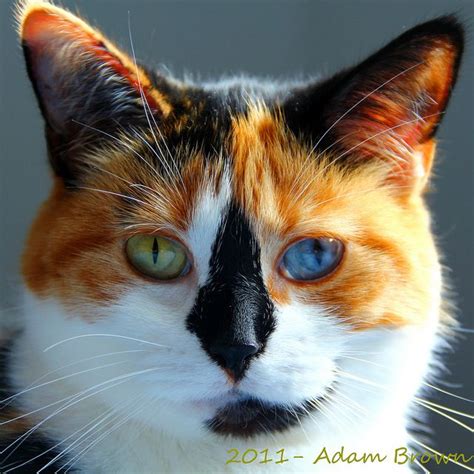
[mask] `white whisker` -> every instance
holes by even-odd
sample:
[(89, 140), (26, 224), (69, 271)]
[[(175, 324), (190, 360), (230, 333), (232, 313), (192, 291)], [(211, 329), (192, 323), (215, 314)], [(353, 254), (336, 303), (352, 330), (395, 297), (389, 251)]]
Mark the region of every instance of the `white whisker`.
[(125, 194), (105, 190), (89, 187), (82, 186), (78, 186), (79, 189), (82, 189), (97, 192), (115, 196), (123, 198), (127, 200), (131, 200), (146, 206), (148, 204), (143, 201), (137, 198), (127, 195), (123, 195)]
[(412, 437), (410, 439), (415, 443), (427, 450), (443, 458), (448, 460), (448, 462), (451, 462), (457, 465), (462, 468), (466, 469), (474, 473), (474, 469), (457, 461), (450, 456), (448, 456), (430, 447), (416, 439)]
[[(83, 401), (104, 391), (127, 382), (130, 378), (160, 369), (160, 367), (153, 367), (155, 368), (146, 369), (119, 376), (98, 384), (88, 389), (82, 391), (71, 397), (67, 397), (62, 400), (72, 399), (64, 405), (42, 420), (19, 437), (0, 452), (2, 454), (17, 444), (17, 445), (4, 459), (4, 461), (8, 459), (30, 435), (50, 419), (67, 409)], [(45, 409), (47, 407), (42, 407), (42, 408), (15, 418), (16, 419), (22, 418), (38, 411)], [(107, 386), (98, 390), (95, 389), (111, 383), (114, 383), (110, 386)], [(49, 406), (52, 406), (62, 401), (51, 403)], [(90, 393), (86, 396), (82, 396), (87, 393)], [(13, 419), (7, 421), (10, 422), (15, 420)]]
[[(163, 155), (163, 153), (160, 146), (151, 123), (147, 110), (147, 106), (155, 126), (158, 131), (163, 139), (163, 137), (159, 128), (156, 123), (154, 116), (146, 99), (144, 94), (137, 63), (131, 30), (130, 11), (128, 17), (128, 26), (130, 43), (131, 47), (132, 55), (136, 72), (137, 80), (138, 85), (144, 111), (148, 124), (156, 145), (161, 154)], [(166, 159), (164, 159), (164, 156), (160, 157), (157, 153), (156, 155), (163, 165), (167, 172), (167, 173), (171, 180), (173, 180), (173, 173)], [(165, 145), (168, 150), (171, 161), (175, 167), (177, 171), (177, 176), (181, 178), (178, 168), (170, 152), (164, 139), (163, 141)]]
[(364, 96), (339, 117), (332, 124), (323, 134), (319, 139), (313, 148), (314, 151), (317, 147), (332, 129), (345, 117), (362, 103), (374, 94), (387, 85), (396, 79), (416, 68), (423, 64), (425, 62), (419, 62), (405, 69), (392, 77)]
[(139, 405), (136, 409), (131, 412), (124, 418), (106, 431), (106, 432), (101, 435), (94, 441), (81, 451), (74, 457), (60, 468), (61, 469), (55, 472), (58, 472), (69, 464), (69, 468), (64, 472), (67, 473), (73, 466), (88, 450), (93, 448), (97, 444), (114, 431), (118, 429), (122, 426), (134, 416), (148, 407), (149, 403), (144, 405)]
[(161, 180), (162, 178), (154, 167), (142, 156), (129, 144), (109, 133), (87, 124), (81, 122), (76, 120), (71, 120), (80, 125), (102, 134), (114, 140), (124, 146), (129, 150), (149, 167), (157, 179)]
[(158, 347), (170, 347), (164, 345), (136, 338), (127, 336), (113, 334), (101, 333), (93, 333), (89, 334), (84, 334), (68, 338), (55, 343), (49, 346), (42, 351), (46, 352), (58, 346), (70, 341), (83, 338), (90, 337), (113, 337), (137, 342), (152, 345)]
[(12, 396), (3, 401), (7, 401), (36, 389), (44, 387), (51, 384), (77, 376), (82, 374), (87, 373), (98, 370), (126, 363), (129, 362), (125, 360), (121, 361), (107, 364), (96, 367), (83, 370), (61, 377), (45, 382), (44, 383), (27, 388)]

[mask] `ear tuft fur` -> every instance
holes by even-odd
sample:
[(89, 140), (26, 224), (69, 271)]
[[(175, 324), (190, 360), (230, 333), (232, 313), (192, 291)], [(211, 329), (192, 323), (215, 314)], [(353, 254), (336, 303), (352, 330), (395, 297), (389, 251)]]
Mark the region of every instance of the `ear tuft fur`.
[(286, 114), (291, 117), (303, 117), (306, 129), (314, 124), (314, 136), (321, 150), (335, 150), (339, 162), (362, 163), (375, 159), (389, 163), (392, 169), (392, 178), (408, 188), (412, 184), (418, 189), (422, 189), (430, 170), (435, 147), (433, 140), (447, 105), (456, 80), (463, 50), (464, 34), (462, 26), (454, 16), (444, 16), (414, 27), (400, 36), (358, 65), (343, 72), (322, 84), (298, 92), (285, 103)]
[[(165, 96), (154, 87), (147, 73), (127, 54), (118, 48), (99, 31), (68, 11), (42, 0), (29, 0), (18, 4), (17, 20), (28, 72), (47, 126), (47, 136), (52, 166), (57, 174), (68, 179), (74, 175), (73, 163), (77, 158), (77, 144), (93, 144), (116, 132), (117, 128), (125, 128), (145, 121), (146, 114), (153, 114), (157, 120), (166, 118), (171, 111), (171, 105)], [(69, 157), (67, 150), (74, 144), (76, 152)], [(94, 129), (100, 129), (102, 135), (91, 136)]]

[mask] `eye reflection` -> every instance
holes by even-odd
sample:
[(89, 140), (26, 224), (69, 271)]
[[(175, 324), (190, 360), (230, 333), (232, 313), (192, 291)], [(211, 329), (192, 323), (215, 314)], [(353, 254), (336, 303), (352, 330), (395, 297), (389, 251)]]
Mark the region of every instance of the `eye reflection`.
[(287, 278), (298, 281), (307, 281), (316, 280), (329, 274), (340, 264), (344, 250), (344, 246), (339, 240), (331, 238), (310, 238), (301, 240), (289, 247), (281, 259), (280, 268), (282, 272)]

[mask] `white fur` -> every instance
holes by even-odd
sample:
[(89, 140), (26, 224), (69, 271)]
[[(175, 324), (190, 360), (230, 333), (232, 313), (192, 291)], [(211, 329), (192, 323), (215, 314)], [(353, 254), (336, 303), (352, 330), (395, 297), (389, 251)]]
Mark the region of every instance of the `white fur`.
[[(94, 318), (93, 324), (71, 313), (53, 299), (41, 300), (25, 291), (25, 330), (15, 343), (13, 381), (18, 390), (59, 378), (56, 382), (26, 391), (19, 399), (25, 412), (39, 411), (31, 415), (40, 423), (39, 429), (58, 442), (68, 438), (58, 449), (63, 449), (74, 443), (63, 462), (77, 457), (73, 466), (83, 472), (117, 473), (160, 472), (270, 472), (314, 472), (313, 460), (324, 446), (332, 453), (344, 446), (346, 451), (387, 453), (391, 458), (395, 449), (409, 443), (406, 429), (411, 401), (426, 373), (435, 341), (440, 284), (437, 271), (433, 279), (433, 307), (425, 325), (400, 329), (377, 329), (354, 332), (324, 308), (293, 303), (276, 307), (276, 328), (269, 338), (265, 352), (253, 361), (240, 386), (240, 391), (271, 403), (294, 405), (325, 394), (328, 387), (334, 386), (335, 391), (321, 409), (301, 419), (301, 424), (284, 432), (258, 436), (247, 441), (221, 437), (210, 432), (205, 424), (225, 402), (234, 399), (226, 375), (206, 354), (196, 337), (185, 328), (186, 317), (193, 305), (198, 291), (183, 283), (160, 285), (148, 283), (123, 288), (122, 296), (106, 307), (86, 308)], [(185, 242), (194, 254), (199, 286), (207, 280), (212, 246), (229, 198), (227, 181), (218, 197), (204, 191)], [(284, 447), (288, 456), (303, 455), (304, 459), (292, 459), (282, 467), (276, 464), (227, 464), (230, 448), (268, 450), (272, 454)], [(358, 472), (408, 472), (408, 465), (396, 466), (388, 460), (382, 464), (318, 464), (317, 473)], [(53, 403), (82, 392), (82, 397), (70, 399), (66, 409), (56, 413), (65, 403)], [(63, 340), (87, 334), (92, 336), (69, 340), (46, 351), (48, 347)], [(95, 440), (100, 440), (82, 456), (81, 451)], [(52, 371), (48, 377), (37, 383), (36, 378)], [(121, 335), (125, 338), (92, 334)], [(115, 426), (102, 440), (101, 435)]]

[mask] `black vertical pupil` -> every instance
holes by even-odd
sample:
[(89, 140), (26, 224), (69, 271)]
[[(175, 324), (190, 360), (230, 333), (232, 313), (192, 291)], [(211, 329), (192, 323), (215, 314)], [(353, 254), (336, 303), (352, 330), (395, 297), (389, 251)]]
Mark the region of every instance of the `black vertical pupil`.
[(321, 267), (323, 260), (325, 247), (323, 243), (318, 239), (314, 239), (313, 246), (313, 250), (318, 263)]
[(153, 263), (156, 264), (157, 262), (158, 254), (159, 250), (158, 243), (156, 238), (154, 238), (152, 249)]

